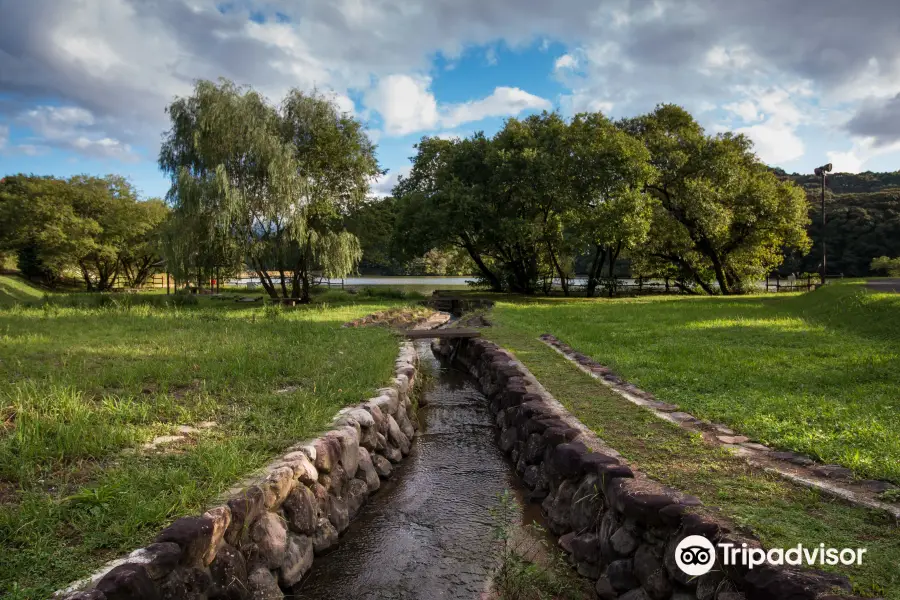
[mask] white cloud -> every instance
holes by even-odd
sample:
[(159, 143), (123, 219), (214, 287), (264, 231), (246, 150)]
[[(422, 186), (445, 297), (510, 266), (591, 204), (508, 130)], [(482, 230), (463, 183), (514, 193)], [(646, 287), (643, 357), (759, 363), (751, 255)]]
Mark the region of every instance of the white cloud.
[[(497, 1), (492, 3), (451, 0), (336, 0), (326, 3), (279, 0), (239, 0), (222, 12), (218, 0), (0, 0), (0, 89), (4, 89), (0, 120), (8, 120), (41, 104), (56, 103), (85, 109), (94, 117), (94, 124), (81, 124), (90, 151), (107, 151), (117, 144), (146, 146), (152, 156), (166, 122), (164, 108), (174, 95), (188, 94), (195, 79), (224, 77), (253, 86), (276, 99), (289, 87), (316, 88), (349, 97), (397, 73), (428, 73), (437, 54), (452, 66), (471, 48), (522, 47), (535, 42), (543, 52), (562, 44), (577, 62), (577, 71), (562, 66), (556, 76), (566, 87), (560, 105), (614, 109), (617, 117), (648, 111), (661, 102), (676, 102), (695, 112), (702, 105), (724, 106), (753, 100), (759, 119), (738, 124), (754, 127), (759, 138), (774, 139), (806, 122), (735, 90), (735, 86), (783, 87), (803, 113), (842, 109), (853, 113), (864, 101), (878, 100), (877, 106), (900, 93), (900, 37), (896, 36), (897, 0), (871, 0), (854, 4), (850, 19), (844, 0), (818, 0), (814, 9), (785, 10), (783, 0), (728, 1), (718, 0), (573, 0), (563, 3)], [(426, 85), (417, 87), (386, 120), (397, 132), (447, 126), (441, 121), (454, 107), (444, 107)], [(807, 82), (821, 108), (801, 103), (802, 90), (790, 90), (793, 81)], [(880, 125), (879, 114), (861, 114), (857, 125)], [(249, 20), (251, 9), (268, 17), (264, 24)], [(879, 134), (884, 145), (897, 137)], [(287, 22), (275, 20), (275, 10), (284, 14)], [(362, 115), (372, 106), (353, 107)], [(825, 124), (836, 132), (839, 123)]]
[(849, 150), (843, 151), (829, 151), (825, 154), (833, 165), (833, 172), (839, 172), (857, 173), (868, 170), (867, 163), (874, 158), (900, 150), (900, 141), (887, 145), (879, 144), (875, 138), (870, 137), (856, 139)]
[(745, 48), (735, 48), (731, 49), (720, 46), (714, 46), (708, 50), (705, 56), (705, 66), (714, 69), (741, 69), (747, 67), (750, 63), (752, 59), (750, 52)]
[(754, 102), (745, 99), (744, 101), (736, 102), (724, 105), (723, 108), (728, 111), (733, 113), (746, 122), (753, 122), (759, 120), (761, 117)]
[(491, 95), (481, 99), (462, 103), (439, 105), (429, 88), (430, 78), (396, 74), (383, 78), (366, 96), (366, 106), (382, 115), (384, 132), (389, 135), (404, 135), (420, 131), (432, 130), (440, 127), (453, 128), (465, 123), (477, 121), (491, 117), (513, 116), (528, 110), (552, 109), (550, 101), (517, 88), (497, 87)]
[(754, 143), (754, 149), (759, 157), (768, 164), (777, 164), (798, 159), (804, 155), (805, 146), (792, 127), (776, 121), (768, 121), (764, 123), (737, 129), (736, 132), (747, 135)]
[(0, 124), (0, 152), (7, 146), (9, 139), (10, 131), (9, 126), (4, 124)]
[(40, 144), (26, 144), (18, 148), (23, 154), (34, 155), (41, 153), (41, 146), (52, 146), (75, 151), (81, 154), (98, 158), (109, 158), (123, 160), (133, 160), (137, 158), (129, 144), (105, 135), (96, 127), (97, 121), (91, 112), (82, 108), (73, 106), (39, 106), (21, 114), (17, 119), (20, 124), (30, 129)]
[(498, 58), (496, 50), (493, 46), (487, 49), (485, 53), (485, 59), (486, 63), (490, 66), (494, 66), (498, 64)]
[(415, 77), (407, 75), (396, 74), (381, 79), (372, 91), (366, 95), (366, 105), (381, 115), (385, 132), (391, 135), (402, 135), (434, 128), (438, 122), (438, 112), (436, 99), (429, 89), (430, 79), (425, 77)]
[(387, 174), (376, 177), (375, 181), (372, 185), (371, 190), (372, 195), (376, 197), (385, 197), (390, 195), (400, 176), (408, 176), (411, 170), (411, 166), (406, 166), (399, 169), (390, 171)]
[(577, 67), (578, 62), (575, 56), (571, 54), (564, 54), (556, 59), (554, 66), (554, 70), (558, 71), (564, 69), (572, 69)]
[(476, 121), (491, 117), (514, 116), (528, 110), (552, 110), (552, 103), (548, 100), (529, 93), (519, 88), (507, 87), (497, 87), (491, 95), (485, 98), (460, 104), (447, 106), (446, 114), (440, 121), (446, 127), (455, 127), (464, 123)]

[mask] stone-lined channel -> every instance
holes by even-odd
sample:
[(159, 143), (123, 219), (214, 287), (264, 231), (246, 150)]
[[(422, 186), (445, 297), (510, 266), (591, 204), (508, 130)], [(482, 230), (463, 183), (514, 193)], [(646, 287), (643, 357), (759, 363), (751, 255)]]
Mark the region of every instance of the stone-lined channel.
[[(503, 491), (509, 489), (521, 498), (522, 487), (511, 465), (496, 444), (496, 432), (487, 401), (470, 375), (436, 359), (425, 341), (416, 344), (422, 366), (433, 373), (433, 383), (425, 393), (426, 404), (419, 409), (420, 429), (409, 455), (363, 509), (333, 552), (316, 559), (310, 573), (293, 590), (293, 599), (343, 598), (366, 599), (473, 599), (487, 588), (492, 565), (493, 527), (490, 511)], [(535, 515), (529, 510), (528, 520)]]

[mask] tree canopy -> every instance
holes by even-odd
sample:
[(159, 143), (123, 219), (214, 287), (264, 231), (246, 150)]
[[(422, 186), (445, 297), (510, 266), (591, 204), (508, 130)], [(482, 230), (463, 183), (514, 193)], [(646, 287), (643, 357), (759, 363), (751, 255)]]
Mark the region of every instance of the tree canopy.
[(686, 110), (663, 104), (650, 114), (614, 123), (599, 113), (577, 115), (569, 122), (552, 112), (509, 121), (490, 139), (480, 133), (466, 139), (424, 138), (418, 146), (410, 176), (401, 179), (394, 191), (398, 208), (395, 245), (408, 253), (425, 252), (429, 247), (456, 246), (466, 251), (491, 289), (531, 293), (556, 278), (567, 295), (577, 258), (590, 253), (587, 291), (592, 296), (608, 259), (610, 279), (619, 253), (627, 252), (644, 275), (688, 278), (710, 293), (738, 293), (782, 262), (784, 250), (804, 252), (808, 249), (806, 203), (801, 188), (780, 179), (758, 160), (747, 137), (729, 134), (708, 136)]
[(245, 264), (256, 272), (269, 295), (309, 300), (310, 284), (316, 276), (341, 277), (351, 272), (362, 257), (358, 239), (344, 228), (343, 216), (366, 197), (371, 180), (380, 173), (372, 145), (359, 121), (339, 111), (335, 103), (317, 93), (307, 94), (293, 89), (278, 106), (254, 91), (223, 80), (218, 83), (199, 81), (190, 97), (177, 99), (167, 108), (172, 122), (161, 149), (159, 163), (172, 182), (168, 197), (174, 214), (168, 252), (185, 271), (202, 272), (216, 266), (235, 269)]
[(4, 178), (0, 183), (0, 241), (4, 250), (17, 252), (19, 268), (24, 275), (53, 286), (67, 273), (78, 272), (89, 290), (108, 291), (121, 275), (130, 287), (142, 285), (160, 266), (159, 239), (162, 224), (167, 217), (168, 209), (160, 200), (140, 201), (132, 185), (122, 177), (112, 175), (102, 178), (81, 175), (65, 180), (57, 178), (17, 175)]

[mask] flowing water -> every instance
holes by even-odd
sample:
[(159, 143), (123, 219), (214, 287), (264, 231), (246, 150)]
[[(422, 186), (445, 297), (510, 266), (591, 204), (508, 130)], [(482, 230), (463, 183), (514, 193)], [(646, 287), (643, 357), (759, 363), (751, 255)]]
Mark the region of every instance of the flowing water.
[[(522, 489), (511, 466), (495, 443), (495, 431), (485, 398), (478, 389), (475, 381), (467, 374), (437, 362), (424, 342), (418, 344), (421, 363), (430, 363), (435, 376), (433, 385), (426, 393), (427, 405), (419, 408), (420, 429), (409, 456), (395, 469), (392, 479), (384, 483), (350, 527), (333, 553), (316, 558), (310, 574), (293, 589), (293, 599), (349, 598), (362, 599), (473, 599), (486, 589), (492, 565), (494, 523), (489, 510), (497, 505), (498, 495), (508, 489), (520, 494)], [(534, 511), (528, 511), (529, 523)]]

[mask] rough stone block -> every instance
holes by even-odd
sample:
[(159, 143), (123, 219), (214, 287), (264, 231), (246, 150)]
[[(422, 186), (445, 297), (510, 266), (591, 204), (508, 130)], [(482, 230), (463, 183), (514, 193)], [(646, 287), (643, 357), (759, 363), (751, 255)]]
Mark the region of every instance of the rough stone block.
[(345, 499), (328, 494), (328, 517), (331, 522), (339, 533), (343, 533), (349, 525), (350, 516), (348, 506)]
[(241, 495), (228, 501), (227, 505), (231, 513), (231, 522), (225, 533), (225, 540), (233, 546), (239, 547), (244, 540), (249, 530), (250, 525), (265, 511), (264, 504), (264, 492), (257, 486), (251, 486), (242, 492)]
[(260, 486), (263, 490), (264, 494), (264, 505), (266, 509), (271, 510), (279, 507), (290, 492), (294, 479), (293, 469), (286, 467), (279, 467), (272, 470)]
[(282, 505), (288, 527), (292, 531), (299, 534), (311, 535), (315, 533), (317, 518), (317, 502), (314, 493), (304, 485), (298, 485), (291, 492)]
[(673, 587), (666, 574), (662, 561), (662, 553), (660, 549), (654, 546), (643, 544), (637, 550), (633, 558), (634, 573), (643, 588), (652, 600), (667, 600), (672, 593)]
[(377, 454), (371, 455), (372, 462), (378, 475), (381, 479), (389, 479), (392, 474), (393, 468), (389, 460), (382, 456)]
[(356, 477), (366, 482), (369, 493), (372, 493), (380, 488), (380, 478), (375, 468), (369, 451), (363, 447), (359, 447), (359, 466)]
[(179, 567), (165, 579), (160, 588), (162, 599), (167, 600), (207, 600), (206, 592), (211, 587), (212, 581), (210, 575), (206, 570), (193, 567)]
[(148, 575), (153, 579), (159, 579), (165, 576), (169, 573), (179, 564), (181, 556), (181, 547), (177, 544), (173, 542), (165, 542), (161, 543), (153, 543), (144, 548), (137, 549), (130, 554), (128, 558), (128, 563), (143, 565)]
[(606, 576), (614, 589), (619, 592), (622, 592), (636, 588), (639, 584), (633, 572), (633, 564), (632, 559), (622, 559), (611, 562), (608, 566), (606, 572)]
[(219, 550), (210, 567), (210, 572), (212, 580), (212, 584), (210, 596), (214, 598), (220, 598), (224, 600), (245, 600), (250, 597), (247, 587), (247, 566), (243, 555), (237, 549), (225, 543)]
[(312, 540), (308, 537), (304, 535), (289, 534), (288, 543), (284, 561), (281, 567), (279, 578), (282, 586), (289, 587), (300, 581), (305, 574), (309, 571), (313, 563), (314, 552)]
[(267, 568), (258, 568), (251, 573), (248, 579), (248, 585), (250, 593), (251, 600), (283, 600), (284, 596), (274, 575)]
[(283, 561), (287, 543), (287, 530), (284, 520), (275, 513), (265, 513), (251, 526), (250, 538), (256, 545), (260, 560), (271, 569), (279, 568)]
[(329, 520), (323, 517), (318, 520), (315, 534), (313, 540), (314, 553), (318, 555), (325, 552), (338, 544), (339, 536), (338, 532)]
[(178, 519), (156, 536), (155, 543), (171, 542), (177, 544), (181, 549), (181, 558), (180, 563), (184, 565), (193, 565), (198, 564), (211, 552), (215, 553), (212, 544), (212, 539), (215, 523), (208, 517), (183, 517)]
[(104, 594), (107, 600), (163, 600), (157, 586), (150, 577), (143, 565), (125, 564), (114, 568), (97, 583), (96, 590)]

